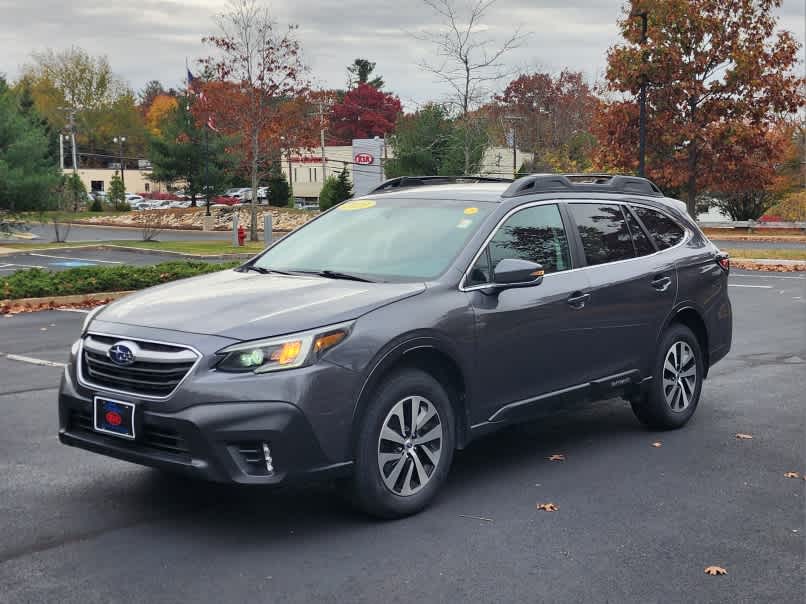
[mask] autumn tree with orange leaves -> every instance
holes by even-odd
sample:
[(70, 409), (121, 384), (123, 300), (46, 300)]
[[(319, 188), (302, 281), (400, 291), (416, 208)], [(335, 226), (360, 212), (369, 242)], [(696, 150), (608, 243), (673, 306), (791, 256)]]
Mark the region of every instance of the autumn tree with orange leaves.
[[(788, 31), (776, 32), (777, 18), (773, 13), (782, 0), (630, 0), (618, 25), (625, 40), (608, 51), (607, 89), (612, 100), (602, 104), (593, 128), (600, 144), (597, 160), (601, 167), (631, 171), (637, 166), (638, 132), (638, 109), (636, 100), (643, 77), (647, 82), (647, 175), (665, 187), (685, 192), (690, 214), (695, 215), (695, 201), (699, 190), (724, 191), (764, 190), (773, 184), (776, 164), (785, 152), (775, 125), (785, 115), (795, 113), (804, 102), (798, 88), (805, 82), (794, 73), (799, 45)], [(635, 15), (648, 13), (647, 42), (641, 43), (641, 22)]]
[(290, 26), (283, 32), (270, 16), (268, 8), (253, 0), (233, 0), (229, 10), (217, 19), (219, 34), (206, 37), (202, 40), (216, 49), (216, 54), (201, 61), (206, 69), (213, 74), (218, 85), (210, 87), (212, 105), (221, 124), (240, 136), (243, 144), (242, 160), (252, 182), (250, 239), (257, 242), (257, 190), (261, 177), (271, 166), (272, 155), (276, 156), (283, 130), (290, 130), (294, 126), (283, 121), (283, 108), (289, 99), (296, 99), (304, 95), (308, 88), (305, 78), (306, 67), (300, 55), (300, 44), (294, 37), (295, 26)]

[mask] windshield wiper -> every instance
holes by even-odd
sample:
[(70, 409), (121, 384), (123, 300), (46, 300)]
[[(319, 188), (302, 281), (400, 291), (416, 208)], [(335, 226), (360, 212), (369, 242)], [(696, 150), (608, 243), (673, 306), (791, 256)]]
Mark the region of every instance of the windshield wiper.
[(375, 281), (354, 274), (330, 270), (323, 270), (321, 271), (298, 271), (333, 279), (340, 279), (371, 283)]
[(269, 269), (259, 266), (253, 264), (252, 264), (241, 267), (242, 271), (253, 271), (257, 272), (261, 274), (272, 274), (291, 275), (291, 273), (286, 272), (273, 269)]

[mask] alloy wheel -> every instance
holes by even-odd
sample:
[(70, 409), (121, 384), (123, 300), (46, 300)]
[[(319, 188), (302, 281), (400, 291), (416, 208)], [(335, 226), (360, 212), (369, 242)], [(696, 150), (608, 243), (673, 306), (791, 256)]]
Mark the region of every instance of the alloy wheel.
[(692, 402), (697, 385), (697, 364), (695, 354), (687, 342), (683, 341), (678, 341), (672, 344), (665, 357), (662, 373), (663, 394), (666, 402), (672, 411), (681, 412), (688, 408)]
[(410, 496), (420, 491), (431, 479), (438, 466), (441, 455), (443, 439), (443, 424), (436, 408), (427, 398), (411, 395), (397, 402), (392, 408), (384, 420), (378, 442), (378, 465), (384, 484), (392, 493), (402, 496)]

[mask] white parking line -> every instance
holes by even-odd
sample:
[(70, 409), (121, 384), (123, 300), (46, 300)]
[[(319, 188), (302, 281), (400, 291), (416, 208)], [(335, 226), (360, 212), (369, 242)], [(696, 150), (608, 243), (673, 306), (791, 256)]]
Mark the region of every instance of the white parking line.
[(728, 284), (729, 287), (736, 287), (753, 288), (772, 289), (772, 286), (766, 285), (759, 285), (739, 284)]
[(59, 367), (64, 367), (67, 365), (62, 362), (58, 362), (35, 358), (22, 355), (9, 354), (5, 353), (0, 353), (0, 357), (4, 357), (10, 360), (42, 366)]
[(89, 259), (85, 258), (69, 257), (53, 255), (33, 253), (29, 253), (30, 256), (33, 256), (49, 258), (66, 260), (70, 260), (86, 262), (96, 262), (103, 263), (120, 264), (124, 263), (121, 261), (113, 261), (97, 259)]
[(66, 312), (81, 313), (85, 314), (90, 312), (90, 310), (83, 309), (65, 308), (58, 308), (54, 310), (57, 310), (62, 312)]
[(740, 278), (764, 278), (783, 279), (802, 280), (806, 280), (806, 277), (802, 276), (790, 276), (768, 275), (744, 274), (731, 274), (730, 277), (733, 278), (735, 277)]

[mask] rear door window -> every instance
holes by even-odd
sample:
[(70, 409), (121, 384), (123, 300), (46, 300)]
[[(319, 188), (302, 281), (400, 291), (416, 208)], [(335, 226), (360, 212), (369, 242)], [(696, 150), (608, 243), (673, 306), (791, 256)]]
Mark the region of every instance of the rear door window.
[(568, 208), (575, 221), (581, 240), (586, 259), (588, 265), (594, 265), (634, 258), (636, 254), (629, 228), (619, 205), (592, 203), (570, 203)]
[(553, 204), (528, 207), (518, 211), (512, 215), (500, 226), (491, 240), (472, 268), (468, 280), (468, 285), (475, 285), (492, 282), (492, 269), (503, 259), (524, 259), (541, 264), (546, 274), (564, 271), (571, 268), (570, 248), (558, 206)]
[(646, 228), (658, 247), (658, 249), (666, 249), (679, 243), (683, 239), (685, 232), (683, 228), (673, 220), (661, 212), (642, 206), (633, 206), (633, 209)]

